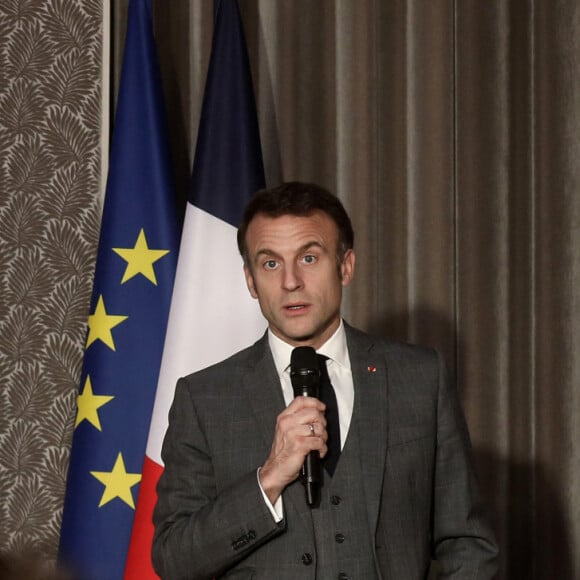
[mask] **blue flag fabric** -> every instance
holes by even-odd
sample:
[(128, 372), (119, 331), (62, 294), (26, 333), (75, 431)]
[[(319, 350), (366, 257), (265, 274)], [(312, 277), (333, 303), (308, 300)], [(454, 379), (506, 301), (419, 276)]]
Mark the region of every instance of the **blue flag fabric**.
[(237, 0), (215, 0), (215, 25), (210, 62), (207, 78), (193, 169), (190, 203), (219, 218), (237, 228), (240, 222), (244, 206), (253, 192), (264, 187), (265, 183), (258, 122), (248, 54)]
[(59, 560), (80, 579), (113, 580), (122, 579), (132, 526), (158, 378), (175, 274), (179, 241), (179, 229), (159, 68), (152, 31), (151, 0), (130, 0), (127, 34), (112, 144), (85, 353), (68, 477), (60, 541)]

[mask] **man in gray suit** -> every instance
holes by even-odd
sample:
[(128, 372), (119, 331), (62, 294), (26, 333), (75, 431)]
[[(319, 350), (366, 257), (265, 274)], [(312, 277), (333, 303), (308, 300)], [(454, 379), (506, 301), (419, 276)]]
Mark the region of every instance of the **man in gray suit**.
[[(319, 186), (294, 182), (257, 193), (248, 205), (237, 235), (248, 288), (269, 324), (267, 334), (254, 345), (209, 368), (179, 380), (162, 451), (165, 468), (158, 485), (158, 501), (154, 515), (153, 562), (159, 574), (166, 580), (224, 578), (278, 580), (314, 579), (321, 580), (413, 580), (426, 578), (433, 558), (437, 561), (441, 578), (489, 579), (496, 573), (497, 550), (494, 536), (486, 521), (473, 470), (469, 439), (457, 395), (447, 377), (444, 363), (436, 351), (373, 337), (350, 327), (340, 316), (342, 290), (353, 278), (355, 262), (351, 221), (337, 198)], [(294, 397), (289, 369), (293, 348), (307, 345), (323, 355), (336, 400), (325, 403), (313, 397)], [(307, 454), (319, 451), (323, 468), (319, 502), (309, 506), (299, 475)], [(328, 456), (340, 454), (337, 464), (331, 468)]]

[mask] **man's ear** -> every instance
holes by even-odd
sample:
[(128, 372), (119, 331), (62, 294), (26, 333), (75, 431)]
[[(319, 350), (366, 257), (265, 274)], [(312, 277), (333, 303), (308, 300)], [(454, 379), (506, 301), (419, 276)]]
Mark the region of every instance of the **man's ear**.
[(253, 276), (248, 266), (244, 264), (244, 273), (248, 289), (251, 295), (255, 299), (259, 298), (258, 297)]
[(342, 286), (346, 287), (350, 284), (354, 276), (355, 262), (355, 254), (352, 249), (348, 249), (344, 254), (340, 268), (341, 272), (341, 278)]

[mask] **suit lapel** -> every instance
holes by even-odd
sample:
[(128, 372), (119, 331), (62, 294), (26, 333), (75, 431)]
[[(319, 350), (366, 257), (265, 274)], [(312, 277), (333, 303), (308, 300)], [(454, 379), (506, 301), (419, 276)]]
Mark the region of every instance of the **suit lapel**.
[(247, 372), (242, 373), (242, 378), (249, 402), (254, 414), (258, 432), (270, 449), (274, 437), (276, 417), (285, 407), (285, 403), (272, 356), (267, 341), (266, 334), (253, 347), (255, 356), (249, 362)]
[(386, 457), (388, 432), (387, 371), (383, 354), (376, 349), (372, 338), (345, 324), (355, 394), (354, 415), (359, 433), (360, 457), (370, 529), (374, 534), (379, 511)]

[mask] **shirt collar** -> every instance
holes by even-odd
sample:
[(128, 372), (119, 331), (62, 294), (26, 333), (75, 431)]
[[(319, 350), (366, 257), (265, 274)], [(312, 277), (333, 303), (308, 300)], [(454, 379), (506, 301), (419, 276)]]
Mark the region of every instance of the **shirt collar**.
[[(350, 368), (350, 363), (348, 353), (345, 328), (341, 318), (339, 326), (333, 335), (319, 348), (317, 352), (326, 356), (333, 361), (348, 369)], [(294, 348), (293, 346), (287, 343), (275, 335), (268, 328), (268, 341), (274, 360), (274, 362), (278, 373), (281, 377), (290, 366), (291, 354)]]

